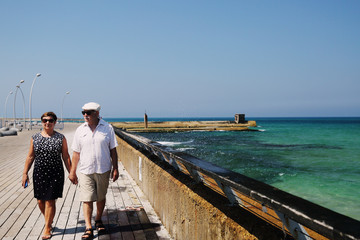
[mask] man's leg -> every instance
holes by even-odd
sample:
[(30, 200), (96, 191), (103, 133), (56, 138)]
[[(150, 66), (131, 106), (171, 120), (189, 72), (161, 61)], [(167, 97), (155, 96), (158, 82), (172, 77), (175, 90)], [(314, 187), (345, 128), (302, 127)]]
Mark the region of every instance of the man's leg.
[(103, 234), (106, 230), (106, 229), (101, 219), (102, 217), (103, 212), (105, 207), (106, 201), (106, 199), (104, 199), (104, 200), (96, 202), (97, 207), (97, 211), (95, 221), (95, 226), (97, 230), (99, 235)]
[(97, 200), (96, 202), (97, 210), (95, 221), (101, 220), (102, 215), (105, 207), (106, 202), (106, 198), (107, 190), (109, 183), (110, 171), (107, 172), (102, 174), (96, 174), (97, 184), (96, 188), (97, 194)]
[(96, 220), (101, 220), (102, 215), (105, 207), (106, 201), (106, 199), (105, 199), (101, 201), (97, 201), (96, 203), (97, 209), (96, 217), (95, 220), (98, 221)]
[(92, 228), (91, 220), (93, 209), (93, 202), (83, 202), (83, 208), (84, 216), (86, 227), (86, 229), (91, 228)]

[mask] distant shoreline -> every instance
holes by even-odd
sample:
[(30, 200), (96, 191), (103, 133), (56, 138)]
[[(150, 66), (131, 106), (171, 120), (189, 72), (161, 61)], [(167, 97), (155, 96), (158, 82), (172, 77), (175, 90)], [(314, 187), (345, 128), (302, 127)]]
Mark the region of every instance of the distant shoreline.
[[(148, 121), (233, 121), (235, 117), (148, 117)], [(360, 116), (355, 116), (340, 117), (337, 116), (333, 117), (246, 117), (246, 119), (256, 120), (265, 119), (279, 120), (290, 119), (294, 120), (295, 119), (300, 119), (298, 120), (305, 119), (360, 119)], [(130, 122), (137, 121), (144, 121), (144, 117), (103, 117), (104, 120), (108, 122), (121, 122), (132, 121)], [(83, 118), (63, 118), (64, 122), (84, 122)]]

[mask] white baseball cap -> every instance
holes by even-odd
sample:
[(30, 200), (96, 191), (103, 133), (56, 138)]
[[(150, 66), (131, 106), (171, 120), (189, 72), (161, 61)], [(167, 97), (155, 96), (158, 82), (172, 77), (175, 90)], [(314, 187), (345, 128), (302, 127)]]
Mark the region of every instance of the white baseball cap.
[(82, 108), (84, 110), (91, 110), (100, 111), (101, 107), (100, 104), (93, 102), (88, 102), (90, 103), (86, 103)]

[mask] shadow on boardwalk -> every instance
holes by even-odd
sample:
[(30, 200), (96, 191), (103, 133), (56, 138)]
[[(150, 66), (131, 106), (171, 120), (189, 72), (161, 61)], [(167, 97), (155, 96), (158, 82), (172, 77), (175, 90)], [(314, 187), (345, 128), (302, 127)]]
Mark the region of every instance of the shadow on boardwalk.
[[(21, 180), (25, 159), (28, 151), (31, 135), (35, 133), (35, 130), (20, 132), (18, 136), (9, 136), (0, 138), (0, 239), (41, 239), (44, 225), (44, 220), (37, 206), (37, 203), (33, 196), (32, 174), (32, 170), (29, 172), (30, 182), (29, 186), (24, 190), (21, 186)], [(119, 163), (120, 178), (115, 182), (110, 181), (107, 197), (107, 202), (103, 217), (103, 221), (108, 228), (107, 234), (98, 236), (96, 230), (94, 230), (95, 239), (170, 239), (170, 237), (149, 203), (139, 188), (124, 169), (121, 163)], [(82, 210), (82, 205), (78, 200), (78, 195), (77, 186), (72, 184), (67, 178), (67, 173), (64, 187), (63, 198), (59, 198), (56, 203), (57, 209), (53, 224), (54, 230), (52, 239), (80, 239), (85, 229), (85, 225)], [(75, 127), (66, 128), (60, 132), (66, 136), (70, 147)]]

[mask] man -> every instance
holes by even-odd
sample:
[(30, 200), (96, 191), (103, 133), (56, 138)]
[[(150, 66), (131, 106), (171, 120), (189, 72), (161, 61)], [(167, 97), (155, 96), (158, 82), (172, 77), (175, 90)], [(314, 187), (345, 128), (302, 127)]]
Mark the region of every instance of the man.
[[(98, 103), (92, 102), (88, 102), (82, 108), (82, 112), (85, 122), (76, 129), (72, 145), (73, 153), (71, 170), (69, 176), (69, 178), (73, 184), (79, 183), (80, 195), (80, 199), (83, 203), (83, 209), (86, 227), (85, 233), (83, 234), (82, 239), (92, 239), (94, 235), (92, 227), (91, 220), (93, 209), (93, 202), (96, 202), (97, 210), (95, 220), (95, 226), (99, 235), (107, 231), (101, 220), (106, 201), (106, 195), (110, 176), (114, 182), (119, 178), (118, 165), (118, 157), (116, 149), (118, 145), (113, 128), (110, 124), (99, 118), (99, 112), (101, 107)], [(78, 168), (78, 177), (76, 172)]]

